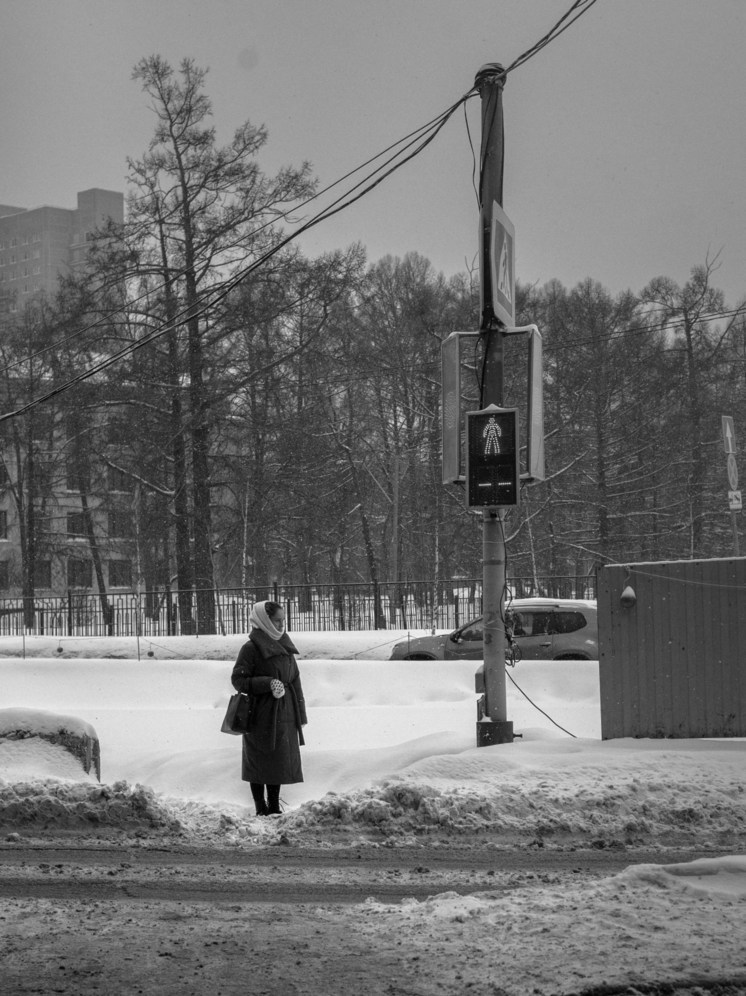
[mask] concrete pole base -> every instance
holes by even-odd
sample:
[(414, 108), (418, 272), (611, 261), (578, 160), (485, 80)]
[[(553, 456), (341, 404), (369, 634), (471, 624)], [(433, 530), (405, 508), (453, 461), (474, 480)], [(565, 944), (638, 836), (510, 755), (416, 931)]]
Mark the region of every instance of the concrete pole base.
[(477, 733), (477, 747), (483, 747), (497, 744), (512, 743), (514, 738), (512, 721), (485, 721), (483, 720), (476, 723)]

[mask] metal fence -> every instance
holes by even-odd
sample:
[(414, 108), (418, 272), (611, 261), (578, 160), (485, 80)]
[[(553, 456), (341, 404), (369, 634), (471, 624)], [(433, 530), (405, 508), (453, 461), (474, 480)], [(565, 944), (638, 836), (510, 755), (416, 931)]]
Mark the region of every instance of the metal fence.
[[(214, 590), (215, 632), (225, 635), (248, 633), (250, 608), (256, 600), (271, 599), (283, 605), (289, 631), (456, 628), (482, 611), (482, 579), (454, 579), (433, 581), (387, 582), (331, 585), (271, 585), (260, 587)], [(104, 607), (101, 597), (90, 592), (70, 592), (64, 597), (38, 597), (24, 605), (23, 598), (0, 599), (0, 636), (20, 635), (79, 636), (130, 636), (199, 635), (198, 593), (166, 590), (109, 594)], [(534, 579), (514, 578), (507, 580), (510, 597), (596, 598), (596, 578), (583, 576)]]

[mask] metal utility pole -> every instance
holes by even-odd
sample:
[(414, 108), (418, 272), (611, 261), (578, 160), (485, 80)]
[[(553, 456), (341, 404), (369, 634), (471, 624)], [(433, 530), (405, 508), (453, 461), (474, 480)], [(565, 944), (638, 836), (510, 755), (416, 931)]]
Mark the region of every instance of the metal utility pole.
[[(501, 64), (487, 64), (475, 76), (475, 86), (481, 97), (482, 128), (479, 188), (480, 216), (479, 228), (480, 250), (480, 335), (482, 350), (481, 408), (503, 405), (504, 327), (496, 316), (491, 277), (495, 262), (491, 258), (492, 251), (493, 203), (503, 206), (504, 131), (502, 102), (505, 74)], [(504, 622), (504, 602), (506, 578), (506, 555), (503, 523), (504, 510), (499, 507), (483, 510), (483, 624), (484, 646), (484, 710), (477, 723), (477, 747), (513, 742), (513, 724), (507, 720), (506, 683), (505, 673), (506, 645)]]

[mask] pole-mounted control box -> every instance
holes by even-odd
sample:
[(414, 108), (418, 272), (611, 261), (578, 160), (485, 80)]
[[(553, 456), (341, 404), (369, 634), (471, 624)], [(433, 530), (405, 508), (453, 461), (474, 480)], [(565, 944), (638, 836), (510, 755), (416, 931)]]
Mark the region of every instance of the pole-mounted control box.
[(486, 408), (466, 413), (466, 454), (465, 495), (467, 508), (481, 508), (515, 506), (519, 504), (520, 496), (519, 435), (518, 412), (516, 408), (501, 408), (495, 405), (491, 405)]

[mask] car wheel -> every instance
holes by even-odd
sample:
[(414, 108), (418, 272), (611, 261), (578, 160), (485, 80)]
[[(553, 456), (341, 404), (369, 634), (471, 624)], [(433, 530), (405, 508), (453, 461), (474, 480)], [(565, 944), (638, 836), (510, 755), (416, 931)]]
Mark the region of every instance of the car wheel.
[(438, 659), (433, 656), (426, 653), (414, 653), (404, 657), (403, 660), (414, 661), (422, 661), (427, 660), (432, 661)]
[(581, 654), (564, 654), (552, 659), (556, 660), (587, 660), (590, 659)]

